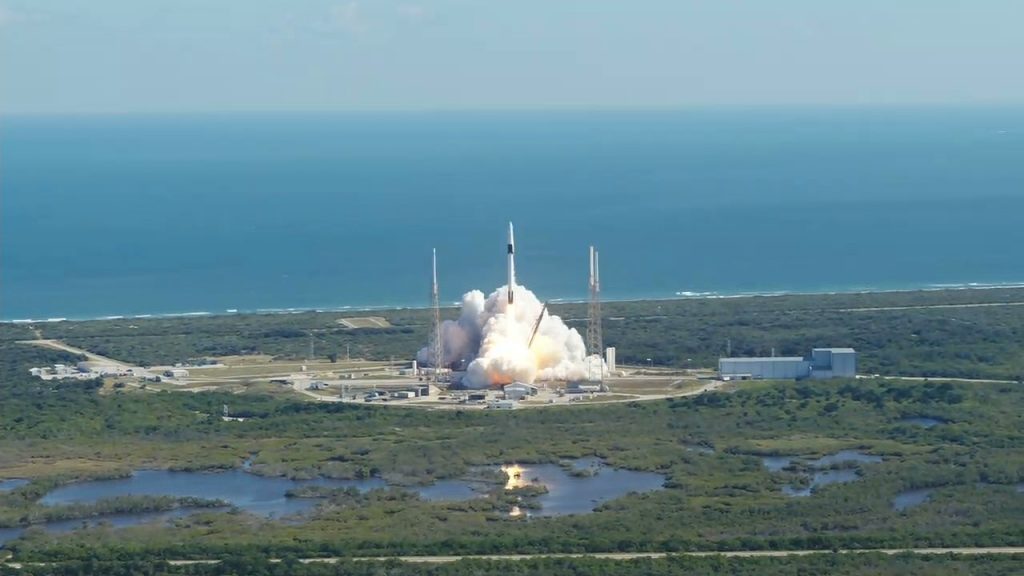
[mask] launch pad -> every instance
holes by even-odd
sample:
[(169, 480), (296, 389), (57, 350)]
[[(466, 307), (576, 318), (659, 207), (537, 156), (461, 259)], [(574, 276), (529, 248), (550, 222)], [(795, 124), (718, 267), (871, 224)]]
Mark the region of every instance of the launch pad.
[(586, 388), (602, 392), (608, 389), (602, 382), (609, 370), (601, 354), (599, 281), (596, 250), (590, 247), (589, 280), (592, 313), (587, 332), (590, 350), (577, 330), (566, 325), (560, 317), (549, 313), (547, 304), (518, 282), (516, 274), (516, 246), (513, 223), (509, 222), (504, 252), (506, 257), (506, 282), (485, 297), (483, 292), (474, 289), (464, 294), (459, 318), (440, 321), (437, 260), (435, 250), (432, 271), (432, 303), (434, 314), (430, 340), (417, 356), (418, 365), (430, 367), (432, 381), (439, 387), (469, 390), (495, 390), (516, 382), (530, 385), (536, 382), (588, 382)]

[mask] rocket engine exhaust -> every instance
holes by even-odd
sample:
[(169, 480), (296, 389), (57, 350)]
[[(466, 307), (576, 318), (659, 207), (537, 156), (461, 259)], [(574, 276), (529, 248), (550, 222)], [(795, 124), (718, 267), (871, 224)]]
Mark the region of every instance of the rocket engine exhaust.
[(461, 385), (471, 389), (483, 389), (502, 386), (516, 381), (530, 383), (540, 380), (581, 380), (606, 371), (600, 356), (587, 357), (584, 341), (576, 329), (568, 327), (559, 316), (544, 312), (545, 306), (532, 292), (516, 282), (514, 228), (510, 221), (508, 231), (507, 254), (507, 284), (496, 289), (488, 296), (476, 289), (463, 295), (461, 313), (458, 319), (442, 322), (440, 339), (444, 347), (435, 353), (429, 345), (420, 350), (417, 359), (425, 365), (433, 365), (434, 356), (439, 355), (447, 364), (466, 367)]

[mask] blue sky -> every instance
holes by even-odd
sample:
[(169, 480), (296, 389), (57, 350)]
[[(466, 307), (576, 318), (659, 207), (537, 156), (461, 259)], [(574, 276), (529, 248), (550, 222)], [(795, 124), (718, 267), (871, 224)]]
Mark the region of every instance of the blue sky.
[(0, 114), (410, 109), (652, 108), (706, 106), (1024, 103), (1024, 3), (1020, 0), (517, 0), (236, 0), (0, 0)]

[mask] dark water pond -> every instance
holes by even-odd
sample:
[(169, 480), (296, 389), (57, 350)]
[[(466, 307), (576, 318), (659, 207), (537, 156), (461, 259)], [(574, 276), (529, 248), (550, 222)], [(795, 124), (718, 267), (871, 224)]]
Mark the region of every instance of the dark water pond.
[(883, 461), (883, 457), (865, 454), (855, 450), (843, 450), (838, 452), (812, 460), (803, 460), (794, 456), (767, 456), (761, 458), (763, 466), (770, 472), (778, 472), (783, 470), (792, 463), (800, 462), (815, 468), (824, 468), (848, 462), (861, 463), (879, 463)]
[(928, 417), (911, 417), (909, 418), (902, 418), (897, 422), (904, 424), (909, 424), (919, 426), (926, 428), (930, 428), (945, 423), (941, 420)]
[(310, 485), (342, 488), (353, 487), (365, 491), (386, 486), (385, 481), (375, 478), (360, 480), (337, 480), (321, 478), (312, 480), (296, 480), (259, 476), (240, 470), (217, 472), (181, 472), (161, 470), (141, 470), (126, 478), (75, 483), (60, 487), (45, 495), (40, 502), (47, 505), (78, 503), (91, 503), (104, 499), (128, 495), (191, 497), (223, 500), (247, 512), (266, 517), (282, 517), (307, 511), (317, 504), (316, 500), (304, 498), (289, 498), (285, 496), (287, 490)]
[(417, 492), (424, 500), (431, 501), (463, 501), (485, 496), (488, 486), (482, 485), (475, 485), (469, 482), (460, 480), (440, 480), (429, 486), (407, 488), (408, 490)]
[(798, 487), (790, 485), (784, 486), (782, 490), (786, 495), (797, 497), (804, 497), (809, 496), (815, 491), (821, 487), (832, 484), (851, 482), (856, 480), (860, 477), (855, 469), (841, 469), (839, 470), (830, 470), (818, 472), (813, 475), (809, 486), (803, 487)]
[(764, 467), (771, 472), (777, 472), (781, 471), (792, 463), (793, 459), (794, 458), (781, 456), (769, 456), (761, 458)]
[[(289, 490), (310, 485), (334, 488), (354, 488), (365, 491), (389, 486), (383, 479), (341, 480), (323, 478), (303, 480), (257, 476), (242, 469), (216, 472), (180, 472), (161, 470), (141, 470), (126, 478), (81, 482), (60, 487), (45, 495), (40, 501), (44, 505), (87, 503), (127, 495), (190, 497), (223, 500), (247, 512), (270, 518), (281, 518), (309, 511), (319, 502), (312, 498), (290, 498), (285, 495)], [(570, 468), (578, 473), (571, 474), (558, 465), (531, 465), (510, 467), (509, 488), (534, 484), (546, 485), (548, 492), (539, 498), (540, 510), (532, 513), (540, 517), (591, 512), (598, 504), (632, 492), (642, 492), (663, 488), (664, 476), (656, 474), (612, 469), (597, 458), (585, 458), (571, 462)], [(45, 532), (60, 533), (104, 523), (116, 527), (166, 521), (193, 513), (193, 508), (174, 511), (113, 515), (86, 520), (70, 520), (39, 525)], [(489, 487), (483, 483), (463, 480), (441, 480), (429, 486), (404, 487), (429, 501), (462, 501), (483, 496)], [(21, 535), (24, 528), (0, 529), (0, 545)]]
[(25, 485), (29, 483), (29, 481), (25, 479), (7, 479), (5, 480), (0, 480), (0, 492), (13, 490), (14, 489)]
[(21, 528), (0, 528), (0, 548), (7, 542), (15, 539), (19, 537), (24, 530)]
[(662, 489), (665, 477), (660, 474), (617, 469), (607, 466), (598, 458), (588, 458), (572, 462), (572, 468), (577, 471), (587, 471), (585, 475), (572, 475), (561, 466), (553, 464), (505, 466), (501, 468), (509, 477), (506, 490), (527, 486), (544, 486), (548, 492), (536, 498), (541, 508), (528, 512), (534, 516), (557, 516), (592, 512), (600, 504), (623, 496), (631, 492), (645, 492)]
[[(771, 472), (778, 472), (783, 470), (792, 463), (801, 462), (813, 468), (827, 468), (846, 463), (867, 464), (883, 462), (881, 457), (852, 450), (843, 450), (838, 452), (812, 460), (801, 460), (795, 457), (781, 456), (762, 457), (762, 465)], [(821, 470), (816, 472), (811, 476), (809, 485), (805, 486), (787, 485), (781, 489), (784, 494), (794, 497), (804, 497), (808, 496), (821, 487), (832, 484), (851, 482), (857, 480), (860, 476), (856, 468), (847, 468), (832, 470)]]
[(879, 463), (884, 460), (879, 456), (866, 454), (853, 450), (843, 450), (831, 455), (827, 455), (816, 460), (809, 461), (808, 465), (818, 468), (822, 468), (848, 462), (863, 463)]
[(902, 511), (922, 504), (929, 499), (933, 489), (929, 488), (910, 490), (898, 493), (891, 501), (892, 508), (897, 511)]
[[(56, 521), (34, 526), (39, 528), (48, 533), (55, 534), (67, 533), (74, 530), (105, 525), (117, 528), (152, 523), (164, 523), (174, 519), (184, 517), (203, 509), (182, 508), (169, 511), (109, 515), (95, 518)], [(26, 528), (0, 528), (0, 546), (21, 536)]]

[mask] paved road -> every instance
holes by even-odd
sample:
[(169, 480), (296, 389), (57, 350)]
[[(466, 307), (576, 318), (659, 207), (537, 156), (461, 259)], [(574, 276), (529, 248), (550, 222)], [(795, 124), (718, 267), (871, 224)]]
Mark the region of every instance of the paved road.
[[(545, 554), (481, 554), (481, 556), (414, 556), (392, 557), (351, 557), (309, 558), (298, 560), (305, 565), (317, 563), (332, 564), (352, 560), (372, 562), (382, 562), (392, 560), (404, 562), (426, 564), (441, 564), (466, 560), (512, 561), (549, 558), (588, 558), (608, 560), (624, 560), (655, 559), (671, 557), (707, 557), (720, 556), (726, 558), (779, 558), (817, 554), (836, 553), (829, 550), (730, 550), (726, 551), (665, 552), (612, 552)], [(959, 556), (972, 556), (976, 554), (1024, 554), (1024, 546), (1003, 546), (999, 547), (927, 548), (873, 548), (838, 550), (838, 553), (854, 554), (859, 553), (873, 553), (894, 554), (908, 552), (918, 554), (959, 554)], [(184, 566), (204, 564), (219, 564), (220, 560), (172, 560), (167, 563), (176, 566)], [(46, 566), (60, 563), (30, 563), (4, 562), (0, 559), (0, 564), (8, 568), (19, 569), (37, 566)], [(269, 562), (278, 563), (281, 559), (273, 559)]]
[(1018, 382), (1014, 380), (980, 379), (973, 379), (946, 377), (919, 377), (909, 376), (887, 375), (858, 375), (857, 378), (865, 379), (870, 378), (877, 378), (897, 380), (920, 381), (935, 381), (933, 382), (946, 381), (968, 383), (987, 383), (1014, 384)]
[[(506, 560), (520, 560), (536, 558), (593, 558), (615, 560), (626, 560), (646, 558), (664, 558), (670, 556), (717, 556), (741, 558), (801, 556), (816, 554), (829, 554), (833, 552), (826, 550), (772, 550), (770, 551), (722, 551), (661, 553), (657, 552), (644, 553), (540, 554), (516, 555), (443, 556), (405, 556), (365, 558), (379, 561), (396, 559), (404, 562), (421, 563), (442, 563), (453, 562), (463, 559)], [(918, 554), (950, 554), (967, 555), (990, 554), (1024, 554), (1024, 547), (986, 547), (984, 548), (947, 548), (875, 549), (840, 550), (839, 553), (853, 554), (864, 553), (898, 554), (908, 552)], [(343, 560), (342, 558), (311, 558), (300, 560), (305, 563), (326, 562), (331, 563)]]
[(19, 343), (39, 346), (59, 350), (66, 351), (71, 353), (85, 356), (88, 360), (105, 364), (116, 366), (125, 369), (131, 369), (141, 371), (139, 367), (106, 357), (78, 348), (68, 345), (58, 340), (48, 339), (40, 339), (38, 340), (28, 340), (20, 341)]
[[(611, 552), (547, 554), (482, 554), (482, 556), (434, 556), (309, 558), (298, 560), (304, 564), (333, 564), (353, 560), (372, 562), (382, 562), (392, 560), (422, 564), (441, 564), (466, 560), (512, 561), (549, 558), (589, 558), (607, 560), (624, 560), (655, 559), (673, 557), (707, 557), (720, 556), (726, 558), (779, 558), (834, 553), (829, 550), (731, 550), (727, 551), (666, 552)], [(1024, 546), (1003, 546), (1005, 547), (955, 548), (876, 548), (845, 550), (838, 550), (838, 553), (867, 553), (872, 552), (890, 554), (909, 552), (919, 554), (961, 554), (961, 556), (973, 556), (973, 554), (1024, 554)], [(219, 564), (220, 560), (172, 560), (167, 563), (176, 566), (184, 566), (206, 564)], [(3, 565), (9, 568), (19, 569), (50, 565), (55, 563), (20, 563), (12, 562)], [(281, 559), (274, 559), (269, 562), (278, 563)]]

